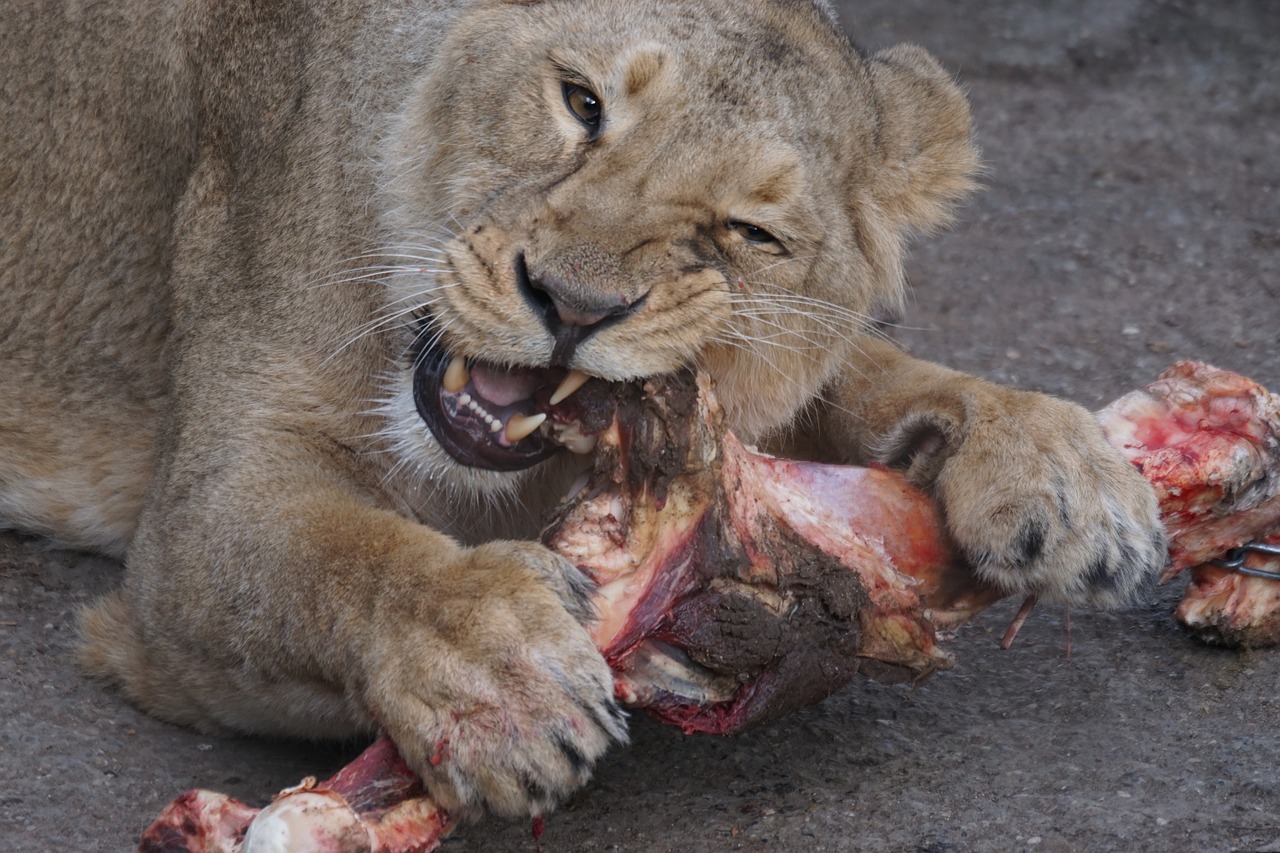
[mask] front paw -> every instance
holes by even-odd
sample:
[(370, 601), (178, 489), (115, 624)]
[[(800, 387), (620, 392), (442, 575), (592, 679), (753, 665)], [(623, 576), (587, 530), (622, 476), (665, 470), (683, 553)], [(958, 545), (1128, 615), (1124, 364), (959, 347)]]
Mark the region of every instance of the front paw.
[(1168, 557), (1154, 491), (1141, 475), (1106, 442), (1090, 413), (1078, 406), (1040, 394), (1000, 389), (988, 398), (972, 397), (956, 443), (935, 471), (933, 487), (942, 504), (953, 539), (980, 574), (1012, 594), (1035, 594), (1045, 599), (1107, 607), (1123, 605), (1154, 580)]
[(612, 743), (626, 741), (625, 715), (615, 702), (611, 672), (579, 621), (589, 614), (589, 584), (574, 567), (542, 546), (531, 543), (497, 542), (462, 552), (454, 561), (422, 577), (421, 583), (387, 589), (371, 632), (369, 679), (363, 690), (371, 713), (393, 738), (407, 762), (421, 775), (431, 795), (454, 817), (473, 817), (486, 810), (507, 816), (538, 815), (587, 781), (594, 764)]

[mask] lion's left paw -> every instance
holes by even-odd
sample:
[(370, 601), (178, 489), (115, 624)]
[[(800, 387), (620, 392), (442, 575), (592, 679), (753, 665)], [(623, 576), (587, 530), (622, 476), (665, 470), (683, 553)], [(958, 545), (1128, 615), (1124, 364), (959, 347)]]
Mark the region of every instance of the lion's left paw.
[(1134, 599), (1140, 590), (1154, 580), (1168, 556), (1154, 491), (1138, 472), (1105, 441), (1091, 414), (1079, 406), (1040, 394), (1011, 392), (970, 413), (963, 439), (938, 470), (934, 484), (955, 541), (980, 574), (1012, 593), (1035, 594), (1045, 599), (1116, 607)]

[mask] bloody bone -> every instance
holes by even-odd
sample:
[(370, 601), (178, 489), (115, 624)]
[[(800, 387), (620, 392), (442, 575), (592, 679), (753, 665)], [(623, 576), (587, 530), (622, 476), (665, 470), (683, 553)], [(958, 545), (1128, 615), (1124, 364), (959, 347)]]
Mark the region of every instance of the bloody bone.
[(1169, 541), (1170, 561), (1165, 577), (1214, 558), (1280, 526), (1280, 397), (1245, 377), (1195, 362), (1181, 362), (1170, 367), (1148, 386), (1121, 397), (1097, 415), (1108, 440), (1140, 470), (1156, 491)]
[(1184, 362), (1172, 366), (1148, 387), (1128, 394), (1098, 414), (1107, 437), (1139, 468), (1156, 489), (1171, 548), (1166, 578), (1191, 567), (1191, 581), (1175, 615), (1178, 620), (1204, 640), (1232, 645), (1261, 646), (1280, 642), (1280, 559), (1259, 548), (1239, 552), (1236, 568), (1209, 562), (1251, 541), (1273, 546), (1280, 541), (1280, 398), (1247, 378), (1198, 363)]
[(383, 736), (345, 767), (321, 783), (310, 777), (294, 788), (284, 790), (266, 809), (255, 809), (222, 794), (201, 790), (187, 791), (172, 802), (143, 834), (138, 847), (139, 853), (306, 853), (329, 850), (338, 853), (429, 853), (452, 827), (446, 815), (424, 794), (421, 782), (402, 760), (391, 741)]
[[(755, 452), (721, 429), (718, 407), (706, 386), (686, 377), (648, 382), (643, 389), (588, 385), (552, 426), (578, 445), (597, 444), (594, 470), (559, 511), (544, 540), (596, 580), (599, 618), (592, 635), (614, 669), (622, 699), (688, 731), (731, 732), (818, 701), (860, 672), (878, 677), (921, 677), (951, 662), (938, 645), (937, 631), (961, 624), (1002, 595), (953, 558), (934, 503), (893, 472), (790, 461)], [(1103, 430), (1156, 488), (1170, 540), (1169, 574), (1195, 567), (1179, 618), (1212, 637), (1237, 642), (1276, 641), (1280, 584), (1205, 563), (1249, 541), (1280, 543), (1280, 404), (1255, 382), (1202, 365), (1183, 362), (1098, 414)], [(255, 820), (255, 810), (215, 793), (189, 792), (176, 799), (142, 839), (146, 851), (233, 851), (317, 849), (303, 845), (255, 847), (287, 829), (300, 838), (346, 839), (344, 850), (430, 851), (450, 828), (384, 738), (330, 781), (287, 790)], [(1279, 567), (1280, 558), (1247, 557), (1249, 568)]]

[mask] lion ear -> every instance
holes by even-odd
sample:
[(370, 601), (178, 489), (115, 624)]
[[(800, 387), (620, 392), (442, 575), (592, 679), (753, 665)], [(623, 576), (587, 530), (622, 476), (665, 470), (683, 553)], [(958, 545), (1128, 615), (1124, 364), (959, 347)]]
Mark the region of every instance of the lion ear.
[(950, 75), (924, 50), (912, 45), (901, 45), (869, 56), (868, 68), (881, 108), (880, 139), (884, 158), (874, 193), (879, 206), (902, 227), (925, 230), (944, 224), (949, 218), (954, 204), (974, 188), (974, 176), (979, 163), (978, 151), (972, 140), (972, 121), (968, 100)]

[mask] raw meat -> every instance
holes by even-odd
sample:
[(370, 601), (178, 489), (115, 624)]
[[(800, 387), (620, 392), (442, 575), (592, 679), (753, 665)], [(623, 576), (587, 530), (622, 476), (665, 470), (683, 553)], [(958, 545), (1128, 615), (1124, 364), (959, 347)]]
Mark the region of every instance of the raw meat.
[[(564, 444), (596, 450), (593, 472), (559, 509), (543, 540), (590, 575), (599, 585), (594, 639), (614, 669), (621, 699), (687, 731), (730, 733), (821, 700), (859, 672), (883, 679), (919, 679), (952, 662), (938, 644), (939, 632), (964, 623), (1001, 596), (954, 558), (935, 504), (892, 471), (789, 461), (756, 452), (722, 429), (718, 407), (704, 380), (684, 375), (626, 387), (592, 383), (555, 411), (547, 427)], [(1098, 414), (1105, 434), (1154, 484), (1170, 536), (1169, 576), (1193, 565), (1194, 578), (1178, 615), (1189, 626), (1222, 641), (1259, 643), (1278, 639), (1279, 582), (1206, 563), (1247, 542), (1280, 543), (1280, 404), (1255, 382), (1199, 364), (1183, 363)], [(255, 847), (290, 830), (300, 841), (322, 837), (338, 850), (433, 851), (450, 826), (384, 738), (328, 782), (288, 790), (261, 814), (221, 795), (194, 791), (180, 796), (145, 834), (141, 851), (309, 850), (316, 846)], [(1280, 569), (1280, 557), (1252, 553), (1239, 562), (1250, 570)]]
[(1098, 413), (1098, 420), (1109, 441), (1131, 460), (1156, 490), (1170, 544), (1170, 563), (1165, 577), (1208, 560), (1280, 526), (1280, 398), (1249, 379), (1196, 362), (1181, 362), (1170, 367), (1146, 388), (1129, 393)]
[[(1152, 385), (1124, 396), (1098, 414), (1108, 439), (1127, 456), (1156, 488), (1170, 545), (1170, 559), (1165, 578), (1191, 567), (1191, 580), (1175, 618), (1206, 641), (1259, 647), (1280, 642), (1280, 557), (1264, 553), (1280, 541), (1280, 398), (1249, 379), (1199, 363), (1183, 362), (1170, 367)], [(1255, 542), (1265, 546), (1237, 554), (1236, 567), (1211, 562), (1232, 550)]]
[[(592, 635), (614, 670), (623, 701), (690, 732), (731, 733), (819, 701), (864, 669), (885, 678), (919, 678), (952, 663), (937, 643), (937, 630), (961, 624), (1000, 595), (954, 559), (935, 504), (897, 474), (883, 470), (795, 462), (757, 453), (723, 430), (719, 408), (704, 379), (686, 376), (647, 381), (643, 386), (597, 389), (608, 398), (593, 400), (585, 389), (580, 404), (589, 412), (617, 411), (598, 432), (594, 472), (562, 508), (543, 540), (597, 581), (600, 616)], [(579, 432), (583, 428), (572, 412), (559, 416)]]

